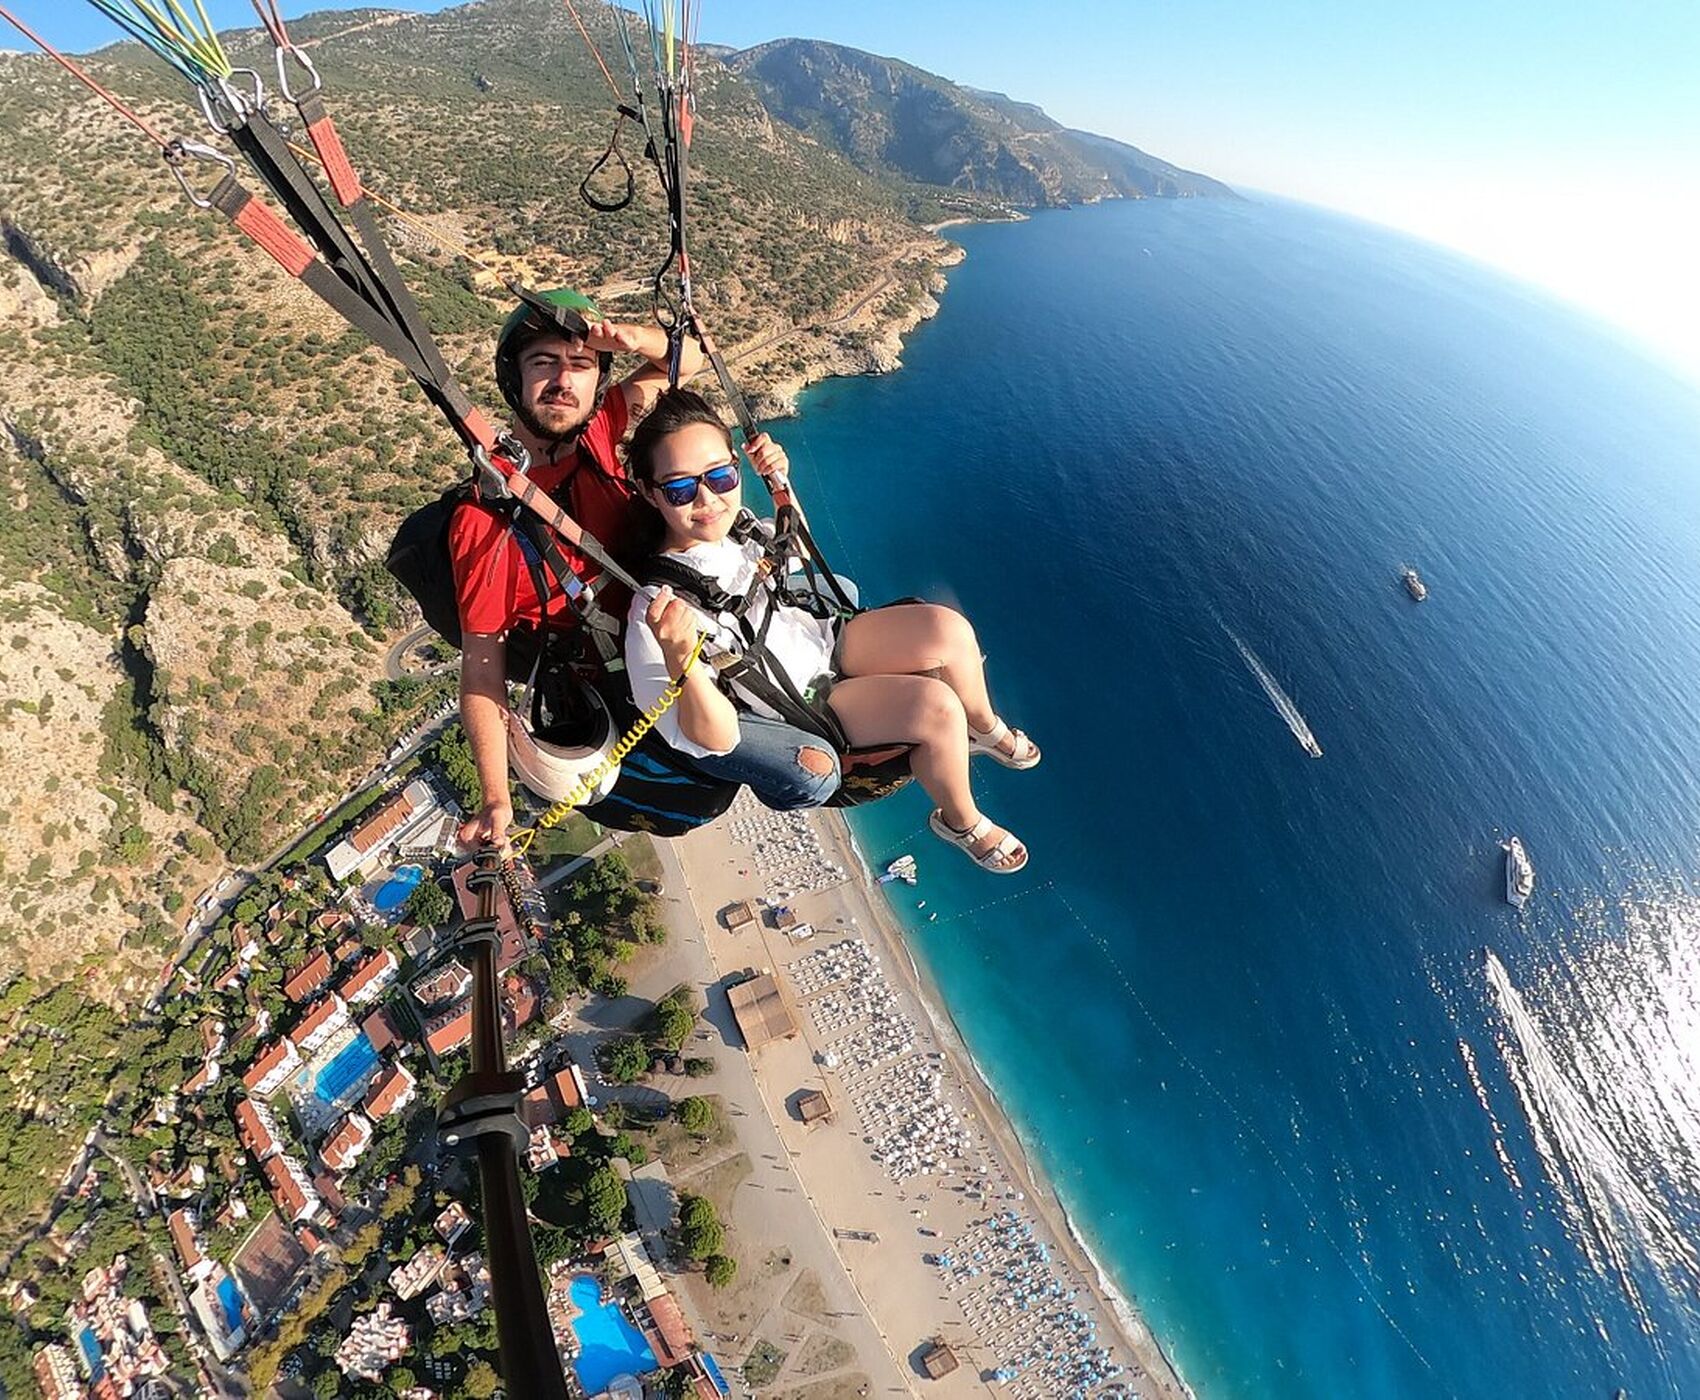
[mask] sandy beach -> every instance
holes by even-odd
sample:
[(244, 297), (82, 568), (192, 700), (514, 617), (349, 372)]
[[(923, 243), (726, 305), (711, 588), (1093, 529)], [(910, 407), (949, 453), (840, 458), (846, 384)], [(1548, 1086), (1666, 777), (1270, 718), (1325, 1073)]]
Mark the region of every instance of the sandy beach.
[[(1104, 1287), (1048, 1184), (1036, 1176), (1007, 1120), (978, 1076), (937, 995), (912, 961), (886, 897), (856, 857), (848, 826), (838, 813), (771, 814), (746, 796), (716, 825), (672, 844), (712, 960), (721, 977), (747, 970), (775, 972), (789, 1003), (799, 1034), (763, 1045), (750, 1056), (759, 1092), (809, 1203), (900, 1373), (915, 1392), (941, 1396), (995, 1393), (1032, 1399), (1088, 1393), (1180, 1398), (1189, 1393), (1135, 1313)], [(801, 940), (760, 919), (734, 930), (724, 917), (731, 905), (777, 898), (814, 932)], [(960, 1363), (952, 1373), (929, 1380), (921, 1360), (941, 1340)], [(805, 1122), (798, 1101), (811, 1089), (826, 1094), (830, 1120)]]

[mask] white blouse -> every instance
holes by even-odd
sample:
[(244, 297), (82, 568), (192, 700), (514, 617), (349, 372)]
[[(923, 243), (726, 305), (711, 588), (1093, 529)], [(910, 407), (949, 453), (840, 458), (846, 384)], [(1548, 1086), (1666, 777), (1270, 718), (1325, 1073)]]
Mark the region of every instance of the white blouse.
[[(833, 621), (816, 618), (799, 607), (781, 605), (768, 628), (764, 643), (774, 662), (801, 693), (828, 671), (836, 636)], [(628, 615), (624, 649), (631, 693), (639, 708), (646, 710), (658, 702), (671, 679), (660, 645), (644, 619), (652, 597), (640, 593), (634, 597)], [(677, 559), (736, 597), (742, 597), (752, 584), (764, 549), (759, 539), (741, 542), (729, 536), (721, 541), (696, 543), (681, 551), (667, 551), (663, 557)], [(689, 756), (706, 757), (731, 751), (703, 748), (680, 732), (676, 705), (660, 718), (655, 728), (670, 745)], [(743, 636), (730, 613), (712, 617), (693, 606), (704, 630), (719, 645), (741, 651)], [(758, 594), (745, 618), (758, 633), (773, 600), (765, 588)], [(776, 719), (781, 716), (733, 682), (732, 688), (740, 703), (757, 714)]]

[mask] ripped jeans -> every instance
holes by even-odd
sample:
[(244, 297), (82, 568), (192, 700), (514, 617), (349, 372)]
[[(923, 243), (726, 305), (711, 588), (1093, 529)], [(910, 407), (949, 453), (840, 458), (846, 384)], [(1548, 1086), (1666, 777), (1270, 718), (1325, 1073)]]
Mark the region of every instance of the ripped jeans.
[(842, 778), (837, 754), (820, 737), (780, 721), (742, 712), (738, 717), (740, 736), (737, 746), (729, 754), (692, 758), (692, 764), (707, 775), (746, 785), (765, 806), (780, 811), (820, 806), (837, 791)]

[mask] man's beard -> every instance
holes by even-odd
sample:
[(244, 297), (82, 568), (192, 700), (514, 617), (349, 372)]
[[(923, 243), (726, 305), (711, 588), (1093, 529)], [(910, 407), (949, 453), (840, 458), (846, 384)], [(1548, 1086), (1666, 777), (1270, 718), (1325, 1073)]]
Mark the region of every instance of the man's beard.
[[(523, 404), (516, 409), (516, 414), (522, 426), (535, 437), (561, 445), (567, 445), (576, 441), (582, 434), (596, 408), (594, 401), (588, 408), (570, 408), (563, 405), (547, 403), (539, 406), (552, 422), (547, 421), (536, 411)], [(562, 423), (576, 413), (580, 415), (569, 422)]]

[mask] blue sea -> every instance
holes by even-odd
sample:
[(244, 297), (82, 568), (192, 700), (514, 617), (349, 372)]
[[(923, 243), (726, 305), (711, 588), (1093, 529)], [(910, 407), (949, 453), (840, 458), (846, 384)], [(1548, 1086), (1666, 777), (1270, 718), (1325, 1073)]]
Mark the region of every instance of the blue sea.
[[(915, 788), (853, 818), (869, 857), (918, 856), (922, 885), (895, 901), (966, 1042), (1115, 1286), (1139, 1307), (1200, 1397), (1656, 1397), (1700, 1394), (1700, 394), (1596, 323), (1460, 258), (1373, 227), (1279, 201), (1121, 203), (951, 231), (969, 254), (894, 376), (826, 383), (777, 429), (822, 542), (872, 599), (918, 593), (960, 604), (977, 622), (1000, 707), (1045, 746), (1039, 770), (976, 769), (983, 805), (1031, 844), (1031, 869), (1013, 880), (984, 875), (921, 830), (928, 804)], [(1501, 839), (1520, 833), (1539, 871), (1535, 894), (1521, 914), (1505, 904)], [(1232, 639), (1238, 636), (1310, 725), (1325, 757), (1307, 757)], [(1431, 588), (1419, 606), (1399, 586), (1408, 563)]]

